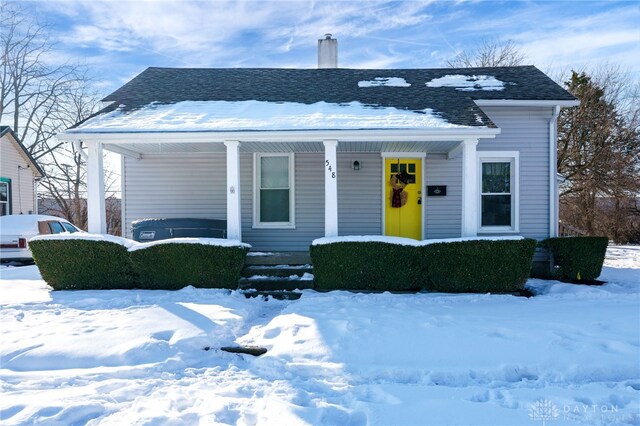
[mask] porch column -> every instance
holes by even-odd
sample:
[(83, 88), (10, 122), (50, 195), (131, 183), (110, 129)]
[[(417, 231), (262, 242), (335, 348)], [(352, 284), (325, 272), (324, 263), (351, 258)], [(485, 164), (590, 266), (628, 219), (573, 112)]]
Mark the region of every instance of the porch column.
[(241, 240), (240, 195), (239, 150), (240, 141), (225, 141), (226, 150), (227, 180), (227, 239)]
[(106, 234), (105, 196), (104, 181), (103, 152), (103, 147), (101, 142), (86, 142), (87, 148), (87, 202), (88, 224), (88, 232), (95, 234)]
[(470, 139), (461, 141), (462, 151), (462, 216), (461, 237), (472, 237), (477, 236), (478, 229), (479, 207), (479, 198), (477, 159), (476, 154), (477, 139)]
[(337, 187), (337, 150), (338, 140), (323, 140), (325, 155), (325, 237), (331, 237), (338, 236), (338, 210)]

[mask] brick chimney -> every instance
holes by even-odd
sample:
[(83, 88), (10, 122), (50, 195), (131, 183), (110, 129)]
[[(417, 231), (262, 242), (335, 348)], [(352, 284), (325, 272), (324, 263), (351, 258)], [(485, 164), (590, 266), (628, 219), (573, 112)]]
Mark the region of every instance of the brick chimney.
[(338, 63), (337, 39), (332, 38), (332, 34), (325, 34), (325, 39), (318, 39), (318, 68), (338, 68)]

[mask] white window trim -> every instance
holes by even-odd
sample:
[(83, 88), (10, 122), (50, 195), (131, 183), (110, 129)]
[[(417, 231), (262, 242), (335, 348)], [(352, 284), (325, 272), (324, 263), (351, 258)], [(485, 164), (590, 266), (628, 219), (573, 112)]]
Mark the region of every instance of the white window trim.
[(5, 185), (7, 189), (7, 200), (5, 201), (0, 201), (0, 204), (6, 204), (6, 209), (7, 215), (11, 215), (13, 213), (10, 211), (11, 203), (11, 198), (12, 196), (11, 191), (11, 187), (10, 182), (5, 181), (1, 181), (3, 182), (0, 182), (0, 185)]
[[(477, 169), (478, 177), (478, 199), (477, 203), (478, 213), (478, 233), (519, 233), (519, 224), (520, 220), (519, 207), (519, 180), (520, 176), (519, 169), (519, 151), (477, 151), (477, 157), (478, 165)], [(512, 226), (482, 226), (482, 162), (511, 162), (511, 200), (512, 205), (511, 220)]]
[[(254, 159), (253, 200), (253, 224), (252, 228), (257, 229), (295, 229), (295, 159), (293, 153), (254, 153)], [(289, 189), (290, 193), (289, 202), (289, 212), (290, 222), (260, 222), (260, 188), (259, 183), (260, 175), (260, 159), (263, 157), (285, 157), (289, 157)]]

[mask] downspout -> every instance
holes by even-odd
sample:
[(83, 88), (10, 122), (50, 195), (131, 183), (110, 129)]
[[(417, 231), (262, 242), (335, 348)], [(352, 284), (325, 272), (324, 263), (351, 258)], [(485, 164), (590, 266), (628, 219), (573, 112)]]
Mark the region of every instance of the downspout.
[(126, 174), (125, 156), (121, 154), (121, 174), (120, 178), (121, 196), (121, 236), (128, 239), (126, 232), (126, 187), (125, 183), (126, 181), (126, 177), (125, 172)]
[(559, 207), (558, 182), (557, 179), (557, 120), (560, 110), (560, 106), (557, 105), (553, 107), (553, 113), (549, 125), (549, 221), (549, 237), (558, 237)]
[(40, 178), (36, 178), (33, 182), (33, 214), (39, 214), (38, 201), (37, 193), (38, 189), (38, 185)]

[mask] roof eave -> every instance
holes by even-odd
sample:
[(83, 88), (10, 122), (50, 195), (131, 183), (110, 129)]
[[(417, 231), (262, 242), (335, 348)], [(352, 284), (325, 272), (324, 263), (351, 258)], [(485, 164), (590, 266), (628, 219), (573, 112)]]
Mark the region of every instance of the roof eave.
[(34, 178), (39, 179), (46, 177), (46, 175), (44, 171), (36, 161), (31, 154), (22, 143), (11, 127), (7, 126), (0, 134), (0, 138), (6, 135), (10, 135), (11, 137), (18, 146), (20, 150), (26, 159), (34, 168), (36, 176)]
[(572, 107), (580, 105), (580, 101), (576, 99), (574, 100), (525, 100), (503, 99), (478, 99), (473, 101), (479, 106), (496, 106), (517, 107), (515, 106), (524, 107), (553, 107), (557, 106), (564, 107)]
[(68, 130), (58, 135), (59, 140), (71, 142), (76, 141), (94, 141), (108, 143), (181, 143), (202, 143), (232, 141), (293, 142), (297, 141), (302, 142), (333, 140), (356, 142), (369, 142), (373, 140), (383, 142), (462, 140), (495, 138), (502, 130), (498, 128), (480, 127), (462, 127), (458, 128), (387, 129), (345, 130), (297, 130), (275, 131), (209, 131), (175, 132), (164, 131), (148, 132), (83, 132), (79, 129)]

